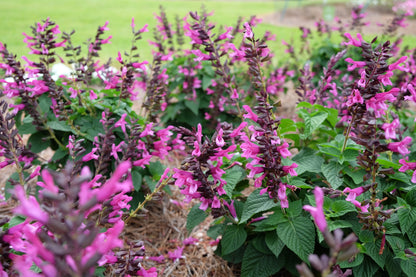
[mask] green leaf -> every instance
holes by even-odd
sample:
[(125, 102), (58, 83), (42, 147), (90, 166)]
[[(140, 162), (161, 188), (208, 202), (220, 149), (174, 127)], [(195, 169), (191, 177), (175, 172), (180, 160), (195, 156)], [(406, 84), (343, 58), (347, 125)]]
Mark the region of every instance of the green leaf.
[(352, 212), (356, 212), (356, 207), (350, 202), (348, 202), (344, 200), (336, 200), (332, 202), (330, 206), (330, 212), (326, 215), (331, 218), (335, 217), (339, 217), (346, 214), (347, 213)]
[(270, 251), (274, 254), (276, 258), (279, 258), (279, 256), (285, 245), (281, 239), (280, 239), (275, 231), (270, 231), (272, 232), (267, 232), (265, 237), (265, 241)]
[(408, 236), (410, 241), (413, 244), (411, 245), (416, 245), (416, 222), (412, 224), (407, 233)]
[(201, 99), (197, 98), (194, 100), (189, 100), (184, 102), (185, 106), (189, 108), (195, 115), (198, 115), (199, 108), (200, 104), (200, 100)]
[(210, 226), (210, 227), (207, 232), (207, 234), (210, 238), (214, 239), (214, 240), (218, 238), (218, 236), (222, 235), (224, 230), (225, 226), (224, 224), (217, 224)]
[(235, 224), (226, 226), (225, 231), (221, 240), (221, 243), (222, 255), (226, 255), (232, 253), (243, 245), (247, 237), (247, 233), (245, 230), (244, 225), (233, 225)]
[(192, 207), (187, 216), (186, 228), (189, 234), (190, 233), (191, 233), (194, 228), (201, 223), (207, 218), (208, 214), (204, 211), (200, 209), (199, 208), (200, 204), (197, 204)]
[(400, 264), (403, 271), (407, 276), (415, 276), (416, 270), (416, 262), (414, 258), (409, 258), (411, 259), (401, 260)]
[(55, 152), (52, 158), (52, 161), (56, 162), (57, 161), (58, 161), (68, 155), (68, 151), (65, 149), (58, 148)]
[(274, 202), (274, 200), (269, 197), (268, 193), (265, 193), (261, 195), (259, 194), (260, 190), (261, 189), (258, 189), (254, 191), (249, 195), (245, 204), (242, 216), (240, 223), (244, 223), (245, 222), (255, 214), (261, 212), (268, 210), (274, 207), (278, 206), (278, 204)]
[(305, 124), (305, 126), (304, 133), (300, 135), (302, 136), (303, 134), (303, 139), (307, 139), (325, 120), (328, 116), (328, 114), (324, 112), (317, 112), (310, 116), (307, 116), (305, 119), (304, 117)]
[(158, 181), (164, 172), (165, 168), (159, 161), (155, 161), (157, 162), (150, 162), (148, 166), (148, 168), (150, 172), (153, 177), (153, 179)]
[(143, 178), (146, 184), (150, 190), (151, 191), (153, 192), (155, 190), (157, 183), (158, 182), (154, 180), (151, 176), (147, 175), (145, 176), (143, 177), (145, 178)]
[(284, 259), (278, 259), (273, 255), (266, 255), (260, 251), (256, 250), (252, 243), (249, 243), (244, 253), (241, 270), (241, 277), (267, 277), (272, 275), (276, 273), (283, 267), (284, 263)]
[(35, 153), (39, 153), (44, 150), (48, 148), (50, 145), (49, 133), (45, 131), (40, 131), (33, 134), (29, 137), (28, 143), (32, 144), (31, 145), (31, 149), (30, 150)]
[(142, 176), (138, 171), (133, 169), (131, 172), (132, 180), (135, 191), (139, 191), (141, 187), (142, 183)]
[(284, 118), (280, 120), (279, 129), (280, 134), (283, 134), (289, 132), (296, 132), (296, 127), (295, 123), (292, 119)]
[[(394, 236), (386, 235), (386, 239), (388, 243), (392, 249), (394, 253), (395, 254), (400, 253), (398, 252), (404, 251), (405, 247), (405, 243), (403, 239), (396, 236)], [(416, 225), (415, 226), (416, 228)]]
[(414, 188), (408, 192), (407, 193), (405, 199), (407, 203), (414, 207), (416, 207), (416, 188)]
[(379, 268), (377, 264), (369, 258), (364, 258), (363, 262), (359, 265), (358, 266), (353, 268), (353, 276), (366, 277), (371, 277), (375, 276), (374, 274), (376, 273)]
[(336, 189), (340, 187), (343, 183), (343, 178), (339, 176), (339, 172), (341, 171), (342, 167), (343, 166), (334, 161), (332, 161), (327, 164), (322, 164), (321, 168), (324, 176), (327, 180), (333, 189)]
[(345, 167), (344, 170), (345, 174), (349, 176), (353, 180), (354, 184), (358, 185), (363, 183), (363, 178), (366, 173), (365, 170), (361, 170), (363, 169), (353, 171), (351, 168), (347, 167)]
[(379, 254), (380, 249), (381, 245), (381, 240), (377, 240), (376, 242), (369, 242), (364, 245), (366, 250), (366, 254), (372, 258), (377, 264), (380, 268), (384, 268), (386, 257), (386, 252), (388, 251), (384, 251), (382, 255)]
[(364, 243), (371, 242), (375, 241), (374, 240), (374, 235), (372, 231), (368, 230), (361, 230), (359, 234), (359, 240)]
[(293, 219), (289, 218), (284, 222), (279, 224), (276, 232), (280, 238), (288, 248), (298, 255), (301, 259), (307, 263), (309, 263), (308, 256), (313, 253), (315, 244), (315, 227), (311, 220), (307, 218), (303, 217), (298, 217)]
[(318, 147), (321, 153), (322, 153), (339, 158), (341, 156), (341, 152), (338, 148), (338, 147), (328, 143), (321, 143), (323, 144), (319, 144)]
[(315, 173), (319, 173), (321, 172), (321, 168), (324, 161), (323, 157), (318, 156), (315, 151), (309, 148), (303, 148), (292, 160), (298, 164), (298, 168), (297, 166), (296, 171), (299, 175), (307, 171)]
[(307, 102), (301, 102), (295, 107), (298, 108), (312, 108), (313, 106), (311, 103)]
[(387, 258), (386, 259), (385, 268), (387, 271), (389, 277), (398, 277), (402, 276), (402, 271), (400, 263), (400, 259), (395, 258), (391, 252), (388, 252), (389, 254)]
[(18, 225), (24, 222), (26, 218), (21, 216), (13, 216), (9, 221), (7, 224), (8, 228), (10, 228)]
[(23, 135), (24, 134), (32, 134), (36, 132), (37, 131), (36, 126), (32, 123), (24, 123), (17, 128), (19, 132), (19, 134)]
[(212, 85), (212, 77), (205, 75), (203, 75), (202, 82), (202, 89), (205, 91), (208, 87)]
[(410, 228), (414, 223), (416, 220), (416, 208), (401, 208), (397, 212), (401, 229), (403, 233), (407, 233), (410, 229)]
[(288, 184), (294, 186), (298, 188), (305, 189), (310, 189), (314, 187), (304, 182), (304, 179), (299, 177), (293, 177), (288, 179)]
[(71, 127), (64, 122), (62, 121), (48, 121), (46, 124), (48, 127), (54, 130), (62, 131), (67, 132), (72, 132), (72, 131)]
[(222, 180), (223, 178), (226, 182), (225, 186), (224, 184), (224, 189), (226, 192), (227, 196), (232, 197), (232, 194), (236, 185), (242, 180), (243, 180), (246, 174), (244, 169), (238, 166), (235, 166), (226, 171), (226, 173), (222, 175)]
[(352, 261), (347, 260), (338, 263), (341, 268), (353, 268), (359, 265), (363, 262), (364, 258), (364, 254), (360, 253), (358, 253)]

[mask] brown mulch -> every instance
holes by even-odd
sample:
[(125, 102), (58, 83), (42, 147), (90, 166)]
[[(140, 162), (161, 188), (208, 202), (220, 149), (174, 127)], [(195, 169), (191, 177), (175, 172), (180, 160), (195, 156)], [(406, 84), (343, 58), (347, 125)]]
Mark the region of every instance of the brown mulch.
[[(165, 255), (164, 261), (160, 263), (147, 259), (143, 261), (142, 265), (147, 269), (153, 267), (157, 267), (159, 276), (193, 276), (197, 277), (208, 276), (215, 276), (222, 277), (235, 276), (233, 269), (223, 260), (214, 254), (215, 246), (211, 245), (212, 239), (206, 236), (206, 231), (211, 220), (208, 219), (198, 227), (189, 235), (186, 229), (186, 217), (190, 207), (180, 207), (170, 202), (168, 199), (176, 199), (177, 191), (173, 196), (163, 197), (159, 200), (150, 202), (146, 207), (146, 211), (141, 213), (138, 217), (134, 218), (125, 229), (125, 236), (130, 239), (136, 239), (141, 240), (145, 243), (147, 257)], [(174, 261), (168, 258), (168, 251), (172, 252), (179, 247), (183, 247), (182, 241), (191, 236), (199, 240), (193, 245), (186, 245), (182, 254), (184, 258)]]

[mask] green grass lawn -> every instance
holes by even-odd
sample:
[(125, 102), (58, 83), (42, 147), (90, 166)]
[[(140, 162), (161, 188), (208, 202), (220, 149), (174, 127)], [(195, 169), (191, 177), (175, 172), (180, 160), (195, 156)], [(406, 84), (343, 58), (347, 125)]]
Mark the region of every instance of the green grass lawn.
[[(273, 1), (203, 1), (183, 0), (179, 1), (133, 0), (67, 0), (59, 1), (37, 0), (17, 0), (15, 1), (0, 1), (0, 41), (8, 45), (8, 49), (19, 56), (27, 54), (26, 46), (23, 42), (22, 32), (30, 33), (30, 26), (48, 17), (59, 25), (61, 30), (69, 32), (75, 29), (76, 33), (73, 38), (76, 43), (80, 44), (90, 37), (94, 36), (98, 26), (103, 24), (108, 20), (110, 29), (107, 33), (113, 36), (111, 44), (104, 46), (102, 56), (106, 58), (116, 56), (118, 51), (128, 50), (131, 44), (131, 31), (130, 24), (133, 16), (137, 27), (149, 23), (150, 31), (155, 25), (154, 13), (159, 13), (159, 6), (163, 5), (173, 24), (176, 13), (181, 19), (190, 11), (198, 11), (203, 3), (208, 11), (216, 11), (212, 19), (220, 25), (234, 25), (239, 15), (248, 18), (252, 15), (260, 15), (272, 12), (282, 7), (282, 0), (277, 4)], [(151, 50), (146, 41), (152, 37), (151, 32), (145, 34), (143, 40), (139, 43), (139, 47), (143, 48), (142, 52), (144, 57), (148, 56)], [(264, 31), (266, 26), (262, 26), (259, 31)]]
[[(30, 26), (48, 17), (59, 25), (61, 30), (68, 32), (76, 30), (73, 40), (76, 45), (82, 44), (89, 38), (94, 36), (98, 26), (108, 21), (110, 30), (106, 33), (113, 36), (110, 44), (104, 45), (101, 55), (105, 60), (111, 57), (116, 57), (118, 51), (123, 51), (130, 49), (132, 36), (130, 25), (133, 16), (138, 28), (147, 23), (150, 31), (156, 24), (154, 14), (159, 12), (159, 6), (163, 5), (172, 24), (176, 14), (181, 18), (185, 17), (189, 11), (195, 11), (200, 10), (202, 3), (210, 11), (215, 11), (212, 20), (219, 25), (234, 25), (238, 17), (242, 16), (247, 19), (252, 15), (259, 16), (275, 12), (279, 17), (281, 9), (307, 4), (323, 4), (322, 0), (291, 0), (286, 3), (282, 0), (258, 0), (254, 1), (222, 0), (210, 0), (206, 1), (192, 0), (99, 0), (63, 0), (59, 1), (41, 0), (16, 0), (12, 1), (0, 0), (0, 41), (7, 44), (9, 50), (18, 56), (27, 55), (28, 50), (23, 42), (22, 32), (31, 33)], [(268, 24), (261, 24), (254, 30), (258, 38), (268, 29), (277, 36), (276, 42), (270, 42), (269, 47), (275, 52), (278, 57), (286, 50), (281, 44), (282, 38), (288, 41), (294, 36), (297, 41), (300, 33), (297, 28), (279, 27)], [(147, 41), (152, 38), (151, 32), (145, 34), (143, 38), (138, 44), (142, 59), (150, 59), (151, 48)], [(327, 3), (340, 2), (340, 0), (327, 0)]]

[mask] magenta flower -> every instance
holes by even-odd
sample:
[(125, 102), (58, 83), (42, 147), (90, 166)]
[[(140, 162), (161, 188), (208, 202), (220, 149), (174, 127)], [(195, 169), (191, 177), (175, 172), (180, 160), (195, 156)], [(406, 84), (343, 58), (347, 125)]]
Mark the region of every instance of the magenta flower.
[(392, 71), (398, 69), (402, 71), (405, 71), (405, 69), (401, 66), (398, 65), (406, 61), (407, 60), (407, 56), (402, 56), (399, 60), (394, 63), (390, 65), (389, 66), (389, 71)]
[(399, 171), (402, 172), (406, 172), (408, 170), (414, 170), (412, 177), (411, 182), (416, 183), (416, 162), (408, 162), (404, 159), (400, 159), (399, 162), (401, 165), (402, 163), (402, 167), (400, 167)]
[(184, 256), (182, 255), (184, 248), (185, 247), (178, 247), (177, 249), (173, 251), (169, 251), (168, 253), (168, 257), (173, 261), (175, 261), (179, 259), (184, 258)]
[(254, 35), (250, 26), (249, 23), (245, 22), (243, 25), (245, 29), (244, 36), (244, 38), (253, 39)]
[(321, 232), (324, 233), (327, 227), (327, 223), (325, 217), (323, 209), (324, 197), (323, 191), (320, 187), (316, 186), (314, 190), (315, 199), (316, 203), (316, 207), (314, 207), (309, 205), (305, 205), (304, 204), (303, 209), (311, 213), (311, 214), (314, 219), (316, 225)]
[(348, 38), (350, 40), (344, 44), (347, 45), (353, 45), (357, 47), (360, 47), (363, 40), (361, 34), (359, 33), (357, 33), (357, 39), (352, 38), (351, 34), (349, 33), (344, 33), (344, 36)]
[(20, 205), (18, 206), (14, 209), (14, 213), (23, 215), (32, 219), (39, 221), (40, 223), (45, 224), (48, 222), (49, 218), (48, 214), (41, 209), (39, 204), (34, 196), (29, 196), (29, 198), (26, 198), (25, 192), (22, 186), (18, 185), (14, 188), (14, 193), (16, 197), (20, 202)]
[(120, 163), (114, 172), (112, 176), (108, 179), (106, 183), (102, 185), (99, 189), (95, 190), (98, 201), (104, 201), (114, 194), (120, 192), (129, 192), (132, 188), (132, 181), (129, 177), (126, 181), (120, 182), (119, 181), (129, 170), (131, 168), (131, 164), (129, 161), (125, 161)]
[(385, 138), (388, 139), (396, 139), (396, 130), (399, 126), (400, 128), (400, 123), (398, 118), (396, 118), (390, 123), (384, 123), (382, 126), (382, 128), (385, 132)]
[(251, 109), (248, 105), (243, 105), (243, 107), (246, 111), (248, 113), (243, 115), (244, 118), (248, 118), (254, 121), (255, 122), (257, 122), (258, 117)]
[(189, 237), (185, 239), (182, 242), (182, 244), (186, 246), (187, 245), (195, 245), (198, 241), (198, 239), (191, 237)]
[(364, 101), (361, 95), (359, 90), (355, 89), (354, 89), (350, 95), (348, 97), (346, 104), (347, 106), (351, 106), (356, 103), (364, 104)]
[(82, 161), (86, 162), (95, 159), (93, 160), (98, 160), (99, 156), (94, 153), (99, 149), (96, 147), (94, 148), (93, 148), (91, 152), (85, 155), (82, 159)]
[(126, 130), (126, 126), (125, 128), (126, 123), (125, 119), (127, 115), (125, 112), (121, 117), (114, 125), (116, 127), (121, 127), (122, 131), (125, 132)]
[(234, 200), (231, 200), (230, 204), (224, 200), (223, 203), (228, 209), (231, 215), (234, 219), (234, 220), (238, 221), (238, 219), (235, 208), (233, 204), (234, 204)]
[(299, 165), (295, 163), (291, 163), (293, 164), (289, 166), (283, 166), (283, 170), (287, 173), (288, 173), (292, 176), (297, 176), (297, 171), (296, 173), (295, 168), (299, 167), (297, 166)]
[(401, 155), (405, 155), (411, 152), (409, 151), (408, 147), (410, 143), (411, 145), (412, 139), (412, 138), (408, 136), (401, 141), (399, 142), (393, 142), (388, 144), (388, 149), (394, 152), (397, 152), (401, 154)]

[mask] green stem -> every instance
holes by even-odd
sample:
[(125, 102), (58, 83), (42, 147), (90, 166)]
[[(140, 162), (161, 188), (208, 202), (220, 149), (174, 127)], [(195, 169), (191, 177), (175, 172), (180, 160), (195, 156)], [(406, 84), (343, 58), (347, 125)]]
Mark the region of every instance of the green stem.
[(128, 217), (124, 221), (126, 225), (127, 225), (132, 218), (135, 217), (138, 212), (143, 208), (146, 203), (153, 199), (153, 197), (163, 189), (168, 183), (172, 177), (170, 176), (161, 182), (159, 186), (156, 187), (154, 191), (150, 194), (148, 194), (145, 196), (145, 200), (139, 204), (135, 210), (130, 213)]

